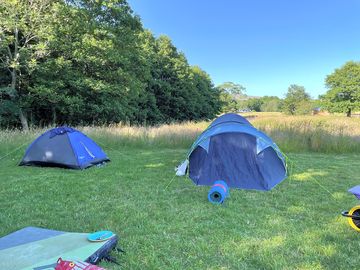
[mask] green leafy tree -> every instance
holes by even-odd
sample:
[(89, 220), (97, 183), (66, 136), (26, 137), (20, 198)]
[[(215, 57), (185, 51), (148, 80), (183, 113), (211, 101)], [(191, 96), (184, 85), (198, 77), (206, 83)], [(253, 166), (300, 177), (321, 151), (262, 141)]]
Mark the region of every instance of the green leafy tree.
[(193, 86), (194, 91), (193, 92), (194, 97), (196, 101), (195, 109), (198, 113), (197, 118), (200, 119), (211, 119), (215, 117), (219, 113), (221, 105), (219, 101), (219, 92), (217, 88), (215, 88), (213, 84), (209, 75), (198, 66), (191, 66), (191, 79)]
[(246, 107), (252, 111), (260, 112), (261, 110), (261, 106), (263, 105), (264, 101), (263, 102), (262, 98), (251, 98), (247, 100), (246, 99), (245, 105), (246, 103)]
[(148, 92), (153, 93), (156, 101), (156, 105), (160, 112), (161, 117), (165, 122), (190, 120), (209, 119), (215, 117), (219, 110), (219, 92), (214, 87), (208, 74), (196, 66), (190, 67), (184, 55), (178, 51), (168, 36), (160, 36), (157, 40), (149, 33), (144, 33), (145, 41), (144, 49), (147, 51), (148, 59), (151, 69), (151, 77), (148, 84)]
[(245, 91), (246, 93), (246, 88), (243, 86), (242, 85), (231, 82), (226, 82), (222, 84), (217, 87), (222, 91), (234, 96), (239, 97), (244, 97), (246, 96)]
[(226, 82), (222, 84), (217, 86), (217, 87), (220, 92), (220, 100), (222, 104), (222, 112), (236, 112), (243, 108), (244, 103), (243, 102), (246, 98), (246, 88), (240, 84), (236, 84), (232, 82)]
[(206, 119), (213, 118), (220, 110), (220, 92), (213, 84), (209, 75), (198, 67), (191, 67), (183, 53), (179, 52), (168, 37), (162, 36), (155, 38), (151, 32), (144, 29), (138, 16), (134, 15), (126, 0), (60, 0), (4, 1), (0, 0), (0, 85), (0, 126), (16, 126), (20, 123), (27, 130), (29, 120), (32, 125), (65, 124), (102, 124), (124, 122), (132, 124), (155, 124), (165, 122)]
[(334, 72), (326, 77), (326, 87), (329, 89), (326, 94), (320, 97), (323, 105), (329, 112), (333, 112), (346, 113), (347, 117), (351, 117), (352, 111), (360, 109), (360, 62), (354, 62), (350, 61), (340, 68), (335, 70)]
[(168, 122), (176, 120), (182, 121), (186, 119), (194, 119), (194, 102), (191, 98), (191, 90), (192, 86), (189, 79), (190, 75), (190, 68), (183, 54), (179, 53), (168, 37), (164, 36), (160, 36), (159, 38), (154, 40), (154, 52), (151, 61), (152, 76), (149, 83), (150, 90), (154, 93), (156, 100), (156, 104), (160, 111), (163, 117), (163, 120)]
[(283, 99), (282, 101), (279, 97), (273, 96), (265, 96), (260, 99), (263, 101), (260, 109), (263, 112), (280, 112), (282, 107)]
[(7, 101), (13, 103), (13, 107), (16, 107), (23, 129), (28, 130), (28, 121), (27, 116), (28, 108), (26, 105), (25, 99), (28, 94), (28, 89), (32, 74), (36, 68), (38, 63), (48, 55), (48, 44), (51, 38), (49, 34), (49, 27), (54, 14), (55, 1), (47, 0), (37, 0), (29, 1), (14, 0), (10, 1), (0, 1), (0, 63), (3, 71), (2, 74), (7, 78), (2, 82), (1, 89), (1, 93), (7, 96)]
[(316, 106), (316, 103), (312, 100), (308, 100), (306, 101), (300, 101), (297, 105), (294, 114), (297, 115), (304, 115), (311, 114), (313, 110)]
[(289, 87), (284, 100), (283, 104), (283, 108), (282, 108), (284, 112), (292, 115), (296, 114), (297, 109), (298, 111), (299, 106), (302, 102), (306, 102), (310, 101), (310, 95), (306, 92), (304, 87), (293, 84)]
[(118, 122), (122, 121), (136, 123), (145, 121), (146, 113), (140, 108), (146, 105), (145, 83), (148, 68), (142, 58), (142, 51), (137, 45), (139, 40), (138, 35), (142, 30), (141, 24), (137, 17), (133, 16), (126, 2), (122, 1), (80, 1), (76, 1), (76, 5), (62, 5), (59, 9), (59, 20), (54, 26), (54, 39), (50, 46), (51, 54), (39, 68), (31, 90), (32, 96), (32, 108), (36, 108), (39, 119), (43, 120), (44, 111), (53, 108), (47, 115), (52, 117), (44, 120), (51, 123), (55, 118), (59, 123), (80, 124), (97, 124)]

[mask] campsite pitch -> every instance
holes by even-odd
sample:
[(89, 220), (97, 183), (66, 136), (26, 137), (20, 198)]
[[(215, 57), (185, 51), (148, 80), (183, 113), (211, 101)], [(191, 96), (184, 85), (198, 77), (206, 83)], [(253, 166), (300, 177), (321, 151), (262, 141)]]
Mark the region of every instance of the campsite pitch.
[(295, 165), (292, 177), (285, 180), (270, 192), (231, 190), (231, 197), (220, 207), (207, 202), (208, 187), (195, 187), (190, 179), (178, 177), (165, 189), (175, 174), (174, 168), (182, 159), (188, 149), (153, 146), (118, 146), (114, 144), (102, 146), (112, 161), (102, 168), (95, 167), (82, 171), (52, 168), (22, 167), (17, 166), (25, 147), (2, 160), (0, 166), (0, 235), (2, 236), (27, 226), (35, 226), (64, 231), (83, 232), (103, 230), (111, 230), (119, 235), (121, 247), (125, 248), (126, 254), (115, 255), (121, 266), (105, 262), (99, 265), (107, 269), (350, 269), (358, 266), (358, 255), (360, 248), (360, 234), (351, 229), (346, 220), (340, 216), (340, 211), (349, 209), (358, 201), (346, 191), (360, 182), (359, 154), (288, 154)]

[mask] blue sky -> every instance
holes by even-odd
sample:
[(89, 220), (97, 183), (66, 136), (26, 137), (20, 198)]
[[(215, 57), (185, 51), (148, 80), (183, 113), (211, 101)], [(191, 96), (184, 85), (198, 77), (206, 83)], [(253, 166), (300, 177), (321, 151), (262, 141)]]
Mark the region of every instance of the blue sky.
[(169, 36), (177, 48), (185, 54), (190, 64), (199, 66), (209, 73), (215, 84), (219, 84), (226, 81), (230, 81), (244, 85), (249, 95), (261, 96), (266, 95), (276, 95), (283, 98), (289, 84), (297, 84), (305, 86), (306, 90), (315, 98), (326, 91), (324, 84), (325, 77), (349, 60), (360, 61), (360, 0), (300, 0), (294, 1), (286, 0), (224, 0), (220, 1), (210, 0), (129, 0), (130, 5), (141, 18), (145, 28), (149, 29), (157, 36), (164, 34)]

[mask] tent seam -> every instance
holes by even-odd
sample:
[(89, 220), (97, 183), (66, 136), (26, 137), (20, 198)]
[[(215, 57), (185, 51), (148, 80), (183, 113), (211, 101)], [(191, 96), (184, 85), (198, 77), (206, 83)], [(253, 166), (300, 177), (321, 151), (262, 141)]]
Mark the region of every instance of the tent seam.
[(82, 169), (81, 165), (80, 164), (79, 160), (75, 152), (69, 136), (67, 132), (66, 134), (67, 138), (70, 144), (73, 154), (76, 159), (76, 160), (78, 167)]

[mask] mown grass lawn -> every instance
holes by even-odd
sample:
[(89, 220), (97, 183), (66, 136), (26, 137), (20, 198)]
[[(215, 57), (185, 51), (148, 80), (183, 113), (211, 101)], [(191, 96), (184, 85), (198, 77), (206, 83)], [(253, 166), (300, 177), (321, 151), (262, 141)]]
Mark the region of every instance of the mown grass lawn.
[[(37, 226), (66, 231), (90, 232), (109, 228), (120, 236), (120, 245), (126, 250), (126, 254), (113, 253), (121, 263), (121, 267), (107, 263), (101, 264), (108, 269), (354, 269), (359, 265), (360, 234), (352, 230), (344, 218), (340, 217), (340, 212), (358, 203), (354, 196), (347, 193), (347, 189), (360, 183), (359, 154), (288, 154), (295, 165), (292, 176), (270, 192), (231, 190), (231, 196), (223, 206), (214, 206), (207, 201), (208, 187), (197, 187), (187, 178), (176, 178), (170, 183), (174, 173), (174, 168), (185, 156), (187, 149), (159, 147), (111, 147), (105, 149), (112, 161), (104, 167), (96, 167), (81, 171), (52, 168), (20, 167), (16, 166), (23, 153), (21, 150), (3, 159), (0, 165), (0, 237), (26, 226)], [(314, 177), (333, 194), (333, 198), (315, 182)]]

